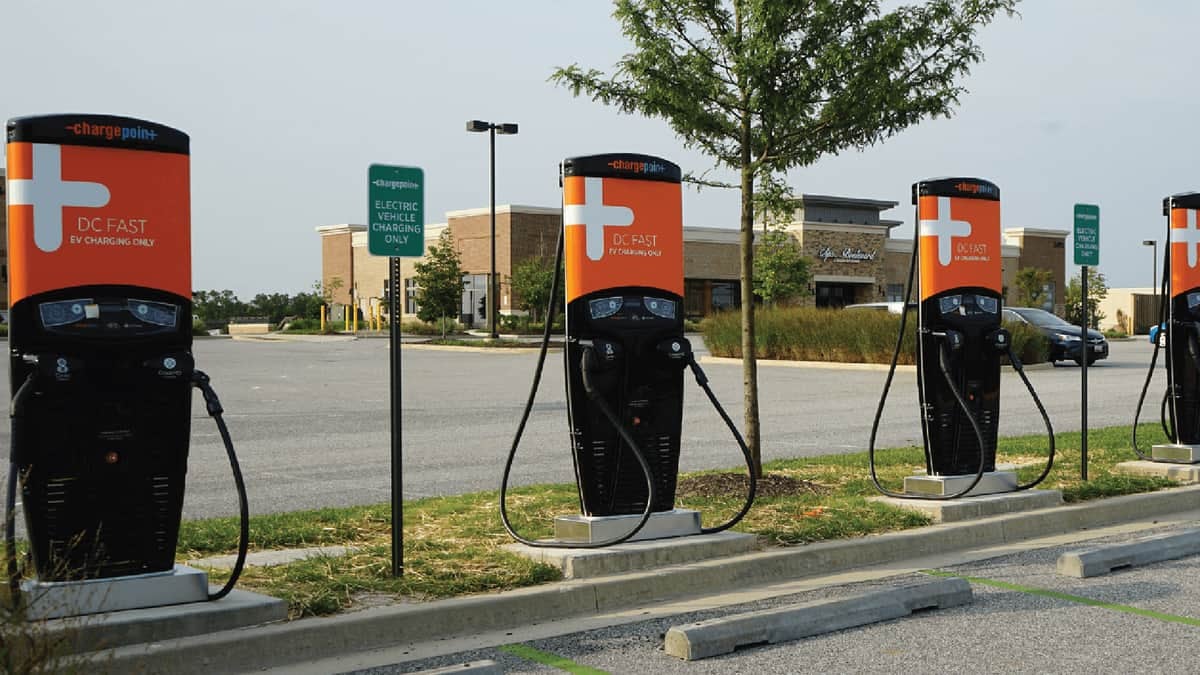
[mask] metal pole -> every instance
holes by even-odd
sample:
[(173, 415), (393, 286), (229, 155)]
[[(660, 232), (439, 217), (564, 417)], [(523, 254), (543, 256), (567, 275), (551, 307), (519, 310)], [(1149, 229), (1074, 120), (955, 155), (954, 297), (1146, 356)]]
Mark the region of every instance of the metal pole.
[(1155, 240), (1153, 244), (1152, 251), (1153, 259), (1152, 263), (1153, 265), (1152, 292), (1153, 296), (1158, 294), (1157, 286), (1158, 282), (1157, 271), (1157, 241)]
[(1084, 265), (1082, 269), (1081, 291), (1082, 299), (1081, 342), (1080, 348), (1081, 360), (1081, 427), (1082, 431), (1081, 440), (1081, 477), (1084, 482), (1088, 480), (1087, 470), (1088, 466), (1087, 455), (1088, 426), (1087, 421), (1087, 372), (1089, 352), (1088, 333), (1089, 314), (1088, 297), (1088, 266)]
[(400, 317), (398, 309), (398, 300), (400, 280), (400, 257), (390, 257), (389, 265), (390, 376), (391, 430), (391, 506), (392, 552), (392, 573), (394, 577), (403, 576), (403, 498), (402, 475), (402, 424), (401, 401), (401, 344)]
[(498, 284), (496, 278), (496, 217), (495, 194), (495, 124), (489, 124), (490, 146), (490, 246), (490, 268), (488, 298), (487, 304), (490, 335), (493, 340), (498, 338), (497, 323), (496, 315), (499, 307), (498, 296)]

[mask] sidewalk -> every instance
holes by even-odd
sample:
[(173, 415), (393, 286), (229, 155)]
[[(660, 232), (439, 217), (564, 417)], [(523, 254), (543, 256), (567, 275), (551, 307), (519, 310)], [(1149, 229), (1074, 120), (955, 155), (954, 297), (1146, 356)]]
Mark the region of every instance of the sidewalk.
[(326, 618), (311, 618), (120, 648), (88, 655), (92, 663), (119, 672), (226, 672), (281, 668), (289, 672), (318, 661), (360, 662), (370, 650), (385, 650), (378, 658), (393, 663), (422, 643), (434, 641), (444, 646), (491, 631), (500, 637), (520, 627), (550, 623), (557, 631), (564, 621), (578, 621), (625, 613), (632, 608), (729, 593), (769, 592), (770, 587), (875, 566), (898, 573), (911, 567), (903, 561), (997, 547), (1019, 549), (1032, 539), (1067, 533), (1080, 539), (1097, 535), (1090, 530), (1115, 524), (1160, 522), (1166, 517), (1195, 518), (1200, 505), (1200, 485), (1134, 495), (859, 538), (766, 550), (734, 557), (592, 579), (569, 581), (499, 593), (430, 602), (377, 607)]

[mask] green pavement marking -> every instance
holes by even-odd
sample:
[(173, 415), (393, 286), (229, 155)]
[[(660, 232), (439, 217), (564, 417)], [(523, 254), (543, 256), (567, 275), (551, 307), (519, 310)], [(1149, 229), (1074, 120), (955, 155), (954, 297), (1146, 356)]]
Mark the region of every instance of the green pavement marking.
[(510, 644), (501, 646), (497, 649), (522, 658), (578, 675), (610, 675), (607, 671), (600, 670), (580, 665), (564, 657), (541, 651), (523, 644)]
[(971, 583), (976, 583), (993, 587), (1082, 604), (1174, 623), (1200, 627), (1200, 619), (1163, 613), (1120, 604), (1112, 603), (1055, 591), (1025, 586), (997, 580), (962, 575), (936, 570), (921, 570), (925, 574), (942, 577), (955, 577), (964, 579)]

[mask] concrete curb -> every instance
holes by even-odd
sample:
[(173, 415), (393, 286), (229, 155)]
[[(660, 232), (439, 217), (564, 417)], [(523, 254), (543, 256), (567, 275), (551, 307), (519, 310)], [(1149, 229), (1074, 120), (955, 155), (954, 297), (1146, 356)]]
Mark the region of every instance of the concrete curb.
[(564, 582), (494, 594), (376, 608), (325, 618), (311, 618), (249, 630), (235, 630), (159, 643), (135, 645), (93, 655), (97, 663), (121, 671), (185, 673), (258, 669), (432, 639), (468, 635), (521, 625), (596, 614), (676, 598), (708, 594), (948, 552), (1022, 541), (1031, 538), (1200, 509), (1200, 485), (983, 519), (767, 551), (632, 574)]
[[(798, 361), (760, 358), (755, 361), (759, 366), (802, 368), (814, 368), (840, 370), (874, 371), (885, 372), (889, 370), (891, 364), (820, 361)], [(741, 364), (743, 359), (737, 358), (710, 356), (701, 356), (698, 360), (700, 364)], [(1053, 369), (1053, 364), (1047, 363), (1024, 365), (1024, 371)], [(903, 372), (916, 373), (916, 365), (897, 365), (896, 372)], [(1011, 368), (1005, 366), (1001, 368), (1002, 373), (1013, 373)]]
[(960, 578), (944, 578), (901, 585), (844, 598), (814, 601), (791, 606), (744, 613), (670, 628), (665, 636), (664, 649), (667, 654), (685, 660), (695, 660), (730, 653), (743, 646), (762, 644), (774, 644), (904, 617), (921, 609), (947, 608), (970, 603), (974, 598), (969, 582)]
[(1080, 578), (1085, 578), (1107, 574), (1117, 568), (1138, 566), (1180, 558), (1200, 553), (1200, 528), (1187, 531), (1150, 536), (1129, 542), (1064, 553), (1057, 559), (1056, 568), (1058, 574)]

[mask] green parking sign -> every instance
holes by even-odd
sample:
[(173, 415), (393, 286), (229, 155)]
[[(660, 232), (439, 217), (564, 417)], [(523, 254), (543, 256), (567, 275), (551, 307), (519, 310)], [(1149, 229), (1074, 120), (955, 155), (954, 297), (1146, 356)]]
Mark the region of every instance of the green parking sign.
[(412, 167), (371, 164), (368, 171), (369, 195), (368, 218), (368, 249), (370, 254), (391, 257), (421, 257), (424, 253), (424, 181), (422, 168)]
[(1074, 264), (1078, 266), (1099, 266), (1099, 205), (1083, 204), (1074, 204)]

